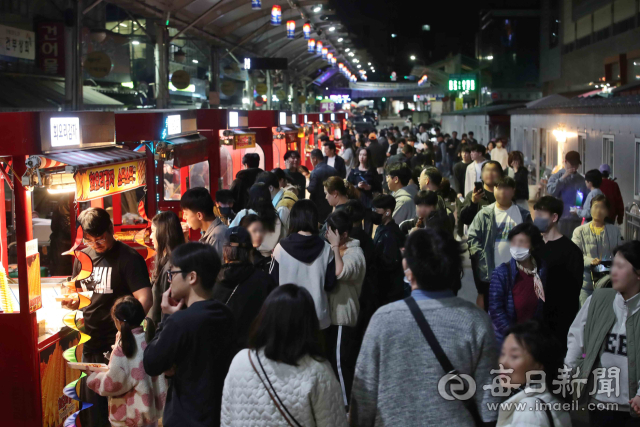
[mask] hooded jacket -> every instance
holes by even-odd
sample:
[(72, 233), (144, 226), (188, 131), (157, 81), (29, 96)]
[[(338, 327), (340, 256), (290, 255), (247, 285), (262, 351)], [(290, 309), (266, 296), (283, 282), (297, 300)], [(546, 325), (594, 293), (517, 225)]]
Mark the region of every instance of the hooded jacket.
[(331, 246), (323, 239), (317, 235), (308, 236), (294, 233), (280, 241), (273, 251), (273, 259), (270, 274), (277, 284), (294, 284), (306, 288), (313, 298), (321, 330), (329, 327), (331, 323), (330, 311), (327, 293), (335, 288), (337, 281), (335, 271), (335, 262)]
[(395, 222), (399, 224), (406, 220), (410, 219), (415, 218), (416, 214), (416, 208), (415, 204), (411, 195), (405, 188), (401, 188), (393, 193), (393, 197), (395, 198), (396, 202), (395, 208), (392, 216)]
[(377, 280), (375, 296), (379, 306), (396, 301), (404, 297), (404, 272), (402, 266), (402, 257), (401, 248), (404, 247), (405, 236), (399, 228), (398, 224), (392, 221), (385, 225), (380, 225), (377, 227), (373, 241), (374, 247), (374, 252), (372, 266), (372, 272)]
[(231, 185), (231, 189), (234, 199), (234, 210), (238, 212), (243, 209), (248, 201), (248, 191), (255, 182), (257, 175), (264, 171), (260, 168), (249, 168), (247, 169), (241, 170), (237, 173), (236, 178)]
[(268, 295), (276, 286), (272, 278), (265, 272), (256, 268), (250, 263), (228, 263), (223, 266), (218, 280), (214, 286), (212, 293), (212, 298), (221, 302), (226, 305), (232, 310), (236, 323), (236, 351), (246, 348), (250, 326), (257, 315), (264, 301)]
[(334, 325), (340, 325), (352, 327), (356, 326), (360, 307), (359, 304), (359, 298), (366, 273), (366, 266), (365, 257), (358, 240), (350, 239), (346, 243), (344, 251), (340, 250), (343, 262), (343, 268), (339, 276), (337, 276), (337, 285), (335, 289), (328, 293), (331, 310), (331, 323)]

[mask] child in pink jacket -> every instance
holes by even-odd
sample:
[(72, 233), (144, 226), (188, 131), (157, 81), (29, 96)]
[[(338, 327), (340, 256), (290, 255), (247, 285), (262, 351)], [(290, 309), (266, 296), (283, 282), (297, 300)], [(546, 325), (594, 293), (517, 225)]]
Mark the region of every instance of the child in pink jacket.
[(164, 374), (153, 378), (147, 375), (143, 367), (143, 355), (146, 344), (144, 331), (141, 325), (145, 317), (144, 309), (139, 301), (131, 296), (125, 296), (116, 301), (111, 311), (111, 315), (119, 332), (110, 357), (109, 370), (105, 372), (92, 372), (87, 379), (87, 386), (99, 395), (109, 397), (109, 419), (113, 427), (148, 427), (157, 426), (157, 421), (161, 418), (166, 398), (167, 386)]

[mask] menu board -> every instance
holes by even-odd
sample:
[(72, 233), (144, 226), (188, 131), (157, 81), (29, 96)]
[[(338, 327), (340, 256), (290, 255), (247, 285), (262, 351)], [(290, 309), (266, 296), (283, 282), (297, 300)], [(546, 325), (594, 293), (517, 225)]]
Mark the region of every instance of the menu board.
[(237, 135), (235, 136), (234, 145), (234, 149), (254, 148), (255, 146), (255, 135), (251, 134), (247, 135)]
[(146, 163), (144, 159), (134, 161), (91, 168), (81, 170), (75, 174), (76, 188), (76, 201), (86, 201), (104, 197), (110, 195), (117, 194), (146, 185)]
[(41, 308), (42, 308), (42, 302), (40, 268), (40, 258), (38, 250), (38, 240), (34, 239), (26, 243), (26, 252), (27, 274), (28, 284), (29, 306), (29, 312), (32, 313)]

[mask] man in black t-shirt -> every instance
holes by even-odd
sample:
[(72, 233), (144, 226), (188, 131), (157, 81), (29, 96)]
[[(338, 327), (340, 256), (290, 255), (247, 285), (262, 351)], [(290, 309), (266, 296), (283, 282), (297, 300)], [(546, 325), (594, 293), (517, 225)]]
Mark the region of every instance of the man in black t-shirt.
[(547, 278), (545, 286), (545, 301), (543, 313), (543, 321), (549, 328), (566, 350), (568, 331), (580, 308), (579, 299), (583, 281), (583, 254), (579, 247), (570, 239), (562, 235), (558, 229), (558, 222), (564, 210), (563, 201), (552, 196), (544, 196), (534, 205), (535, 215), (534, 223), (542, 233), (545, 243), (543, 247), (538, 250), (538, 254), (546, 265), (547, 269)]
[[(82, 251), (90, 256), (93, 262), (93, 270), (90, 277), (79, 282), (83, 291), (92, 291), (91, 304), (83, 309), (85, 332), (92, 338), (84, 344), (82, 362), (91, 363), (109, 363), (103, 354), (110, 351), (115, 342), (117, 331), (110, 313), (113, 305), (118, 298), (131, 294), (140, 301), (146, 313), (152, 307), (152, 295), (148, 271), (144, 258), (129, 246), (114, 239), (113, 226), (108, 212), (100, 208), (91, 208), (82, 212), (78, 218), (84, 232), (84, 242), (88, 247)], [(80, 412), (82, 427), (109, 426), (107, 398), (99, 396), (86, 387), (86, 378), (82, 383), (80, 400), (94, 404), (88, 409)], [(63, 300), (63, 307), (77, 309), (79, 300)], [(81, 270), (80, 263), (75, 261), (73, 274), (74, 278)]]

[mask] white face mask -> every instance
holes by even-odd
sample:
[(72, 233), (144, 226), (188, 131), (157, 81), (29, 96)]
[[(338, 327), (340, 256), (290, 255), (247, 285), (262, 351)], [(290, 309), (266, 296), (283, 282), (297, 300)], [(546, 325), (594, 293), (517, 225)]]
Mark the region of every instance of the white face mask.
[(529, 258), (530, 257), (530, 253), (529, 249), (525, 248), (517, 247), (510, 247), (510, 252), (513, 258), (517, 261), (523, 261)]

